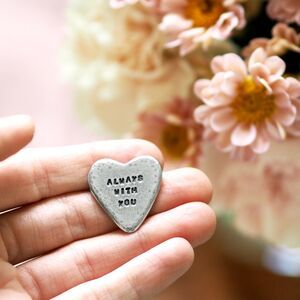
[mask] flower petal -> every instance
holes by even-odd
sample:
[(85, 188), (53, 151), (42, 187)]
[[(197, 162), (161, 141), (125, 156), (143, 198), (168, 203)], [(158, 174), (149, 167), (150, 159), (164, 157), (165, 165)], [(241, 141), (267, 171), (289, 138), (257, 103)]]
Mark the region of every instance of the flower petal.
[(210, 100), (210, 98), (214, 97), (216, 94), (216, 92), (211, 86), (210, 84), (208, 87), (204, 87), (201, 91), (200, 95), (199, 93), (199, 98), (203, 100), (204, 99), (208, 99), (209, 102)]
[(232, 12), (227, 12), (222, 14), (217, 22), (211, 29), (211, 36), (215, 39), (220, 40), (224, 40), (229, 37), (232, 32), (239, 24), (239, 20), (236, 15)]
[(223, 71), (219, 71), (221, 72), (218, 72), (212, 77), (211, 81), (212, 85), (218, 87), (223, 82), (227, 75), (227, 72)]
[(249, 59), (248, 65), (250, 70), (251, 68), (254, 64), (259, 63), (264, 64), (265, 60), (267, 59), (267, 55), (264, 49), (262, 48), (257, 48), (252, 54)]
[(231, 0), (232, 2), (232, 4), (228, 7), (229, 9), (229, 11), (233, 12), (237, 18), (239, 22), (237, 26), (237, 29), (243, 29), (241, 28), (245, 27), (246, 23), (245, 10), (243, 6), (239, 4), (236, 4), (237, 1), (235, 0)]
[(159, 25), (159, 29), (162, 31), (167, 32), (173, 34), (177, 34), (192, 27), (192, 21), (188, 20), (177, 14), (171, 14), (171, 13), (164, 16), (161, 23)]
[(270, 72), (269, 70), (264, 64), (260, 63), (255, 63), (250, 66), (252, 67), (249, 67), (249, 70), (251, 74), (255, 79), (260, 78), (264, 78), (262, 79), (268, 80), (269, 76), (270, 76)]
[(283, 127), (278, 123), (271, 120), (266, 120), (265, 122), (265, 126), (266, 132), (271, 138), (277, 141), (281, 141), (285, 139), (286, 137), (286, 133)]
[(211, 67), (213, 71), (215, 74), (219, 72), (226, 72), (231, 71), (241, 76), (242, 77), (246, 77), (247, 75), (247, 70), (245, 62), (236, 54), (232, 53), (229, 53), (222, 56), (217, 56), (213, 59), (211, 63)]
[(267, 135), (263, 129), (260, 129), (254, 142), (251, 146), (252, 149), (255, 153), (260, 154), (264, 153), (268, 151), (270, 147), (270, 140)]
[(289, 95), (285, 92), (281, 92), (277, 94), (276, 93), (276, 98), (275, 100), (276, 106), (281, 107), (279, 108), (287, 107), (291, 105), (291, 103)]
[(218, 150), (225, 152), (229, 152), (232, 151), (233, 147), (232, 143), (231, 145), (230, 133), (226, 132), (223, 132), (218, 134), (215, 139), (215, 144)]
[(235, 97), (238, 91), (238, 87), (240, 83), (241, 79), (241, 78), (239, 75), (235, 74), (232, 72), (227, 72), (223, 82), (220, 84), (220, 88), (222, 92), (229, 96), (234, 97)]
[(210, 106), (215, 107), (219, 107), (226, 106), (232, 103), (234, 99), (233, 98), (229, 96), (224, 94), (225, 93), (221, 93), (214, 95), (208, 102)]
[(203, 102), (207, 105), (211, 107), (219, 107), (226, 106), (232, 103), (233, 99), (233, 98), (223, 93), (217, 93), (211, 88), (204, 88), (201, 94), (201, 98)]
[(291, 98), (296, 100), (296, 99), (300, 100), (300, 81), (295, 78), (291, 77), (285, 78), (288, 85), (288, 93), (290, 94)]
[[(269, 82), (269, 84), (273, 92), (274, 93), (283, 91), (287, 91), (289, 86), (287, 80), (282, 77), (276, 77), (275, 81), (273, 78), (272, 82)], [(290, 94), (290, 91), (287, 92)]]
[(178, 35), (178, 39), (181, 41), (180, 54), (182, 56), (184, 56), (195, 49), (197, 46), (197, 44), (201, 42), (201, 39), (204, 34), (205, 30), (202, 28), (193, 28), (182, 32)]
[(265, 64), (268, 68), (270, 71), (272, 75), (281, 76), (284, 74), (286, 68), (286, 64), (285, 63), (280, 57), (276, 56), (270, 56), (272, 57), (267, 58), (265, 62)]
[(209, 117), (213, 111), (213, 109), (206, 105), (202, 105), (198, 107), (197, 107), (194, 112), (194, 117), (196, 121), (196, 122), (201, 123), (205, 125), (209, 124), (208, 123)]
[(202, 94), (203, 89), (208, 87), (210, 84), (210, 80), (203, 79), (201, 80), (197, 80), (194, 85), (194, 93), (200, 98), (202, 97), (201, 92)]
[(230, 108), (223, 108), (225, 109), (220, 109), (216, 111), (211, 115), (210, 120), (210, 125), (213, 130), (217, 132), (221, 132), (226, 131), (233, 127), (237, 122), (237, 121), (232, 112), (232, 109)]
[(251, 124), (239, 124), (233, 131), (231, 137), (231, 141), (234, 146), (241, 147), (247, 146), (253, 143), (256, 138), (257, 134), (257, 130), (255, 125)]
[(274, 120), (285, 126), (289, 126), (293, 124), (296, 119), (297, 114), (297, 110), (295, 106), (291, 105), (287, 106), (278, 108), (276, 112), (275, 112), (273, 116)]

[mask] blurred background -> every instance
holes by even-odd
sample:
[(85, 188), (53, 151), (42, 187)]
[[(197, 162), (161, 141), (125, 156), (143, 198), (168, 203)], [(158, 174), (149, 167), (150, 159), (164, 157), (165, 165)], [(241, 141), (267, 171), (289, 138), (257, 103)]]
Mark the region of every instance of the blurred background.
[(9, 1), (1, 0), (0, 23), (0, 34), (1, 38), (0, 45), (0, 112), (1, 116), (20, 113), (30, 114), (36, 122), (36, 134), (31, 146), (47, 146), (62, 145), (88, 141), (92, 139), (91, 133), (83, 128), (76, 115), (70, 91), (61, 78), (60, 51), (65, 31), (65, 15), (67, 0), (47, 0), (43, 1), (31, 0), (22, 2), (13, 0)]
[[(81, 122), (76, 111), (71, 88), (63, 80), (61, 74), (61, 48), (66, 30), (66, 15), (67, 0), (0, 0), (0, 116), (21, 113), (29, 114), (35, 119), (37, 131), (31, 146), (56, 146), (86, 142), (101, 138), (101, 134), (92, 131)], [(199, 300), (300, 300), (300, 259), (298, 250), (269, 246), (258, 240), (254, 241), (243, 236), (227, 226), (226, 218), (222, 218), (219, 224), (216, 235), (209, 243), (197, 249), (195, 263), (190, 271), (173, 286), (156, 299), (163, 300), (181, 300), (186, 299)]]

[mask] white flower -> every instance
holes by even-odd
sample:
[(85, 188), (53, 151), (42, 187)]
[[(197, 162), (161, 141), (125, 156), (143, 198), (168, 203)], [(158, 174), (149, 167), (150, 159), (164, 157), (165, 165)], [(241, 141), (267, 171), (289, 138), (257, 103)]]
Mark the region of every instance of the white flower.
[(177, 57), (168, 57), (164, 51), (164, 36), (158, 29), (159, 19), (142, 5), (133, 5), (115, 10), (110, 7), (109, 1), (97, 0), (72, 0), (68, 12), (68, 34), (63, 53), (64, 72), (75, 86), (75, 96), (78, 101), (79, 111), (88, 122), (94, 125), (100, 123), (105, 130), (111, 129), (115, 134), (120, 134), (131, 130), (134, 126), (136, 116), (139, 111), (156, 107), (176, 97), (186, 98), (190, 93), (191, 86), (196, 77), (195, 72), (188, 62)]

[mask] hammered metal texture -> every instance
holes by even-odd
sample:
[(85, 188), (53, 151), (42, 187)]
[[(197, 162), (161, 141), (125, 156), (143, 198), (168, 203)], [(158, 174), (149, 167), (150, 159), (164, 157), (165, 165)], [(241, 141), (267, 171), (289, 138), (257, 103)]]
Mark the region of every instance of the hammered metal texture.
[(136, 231), (145, 219), (153, 205), (159, 191), (162, 177), (162, 169), (160, 163), (152, 157), (143, 156), (134, 159), (125, 164), (109, 159), (103, 159), (98, 161), (92, 166), (88, 176), (88, 180), (91, 191), (98, 202), (106, 212), (122, 230), (129, 233)]

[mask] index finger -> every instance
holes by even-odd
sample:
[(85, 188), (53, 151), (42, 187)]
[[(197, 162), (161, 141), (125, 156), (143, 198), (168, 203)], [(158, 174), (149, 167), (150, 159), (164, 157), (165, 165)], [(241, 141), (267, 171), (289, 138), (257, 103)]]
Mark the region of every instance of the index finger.
[(157, 147), (147, 141), (131, 139), (133, 140), (104, 141), (81, 145), (56, 148), (44, 148), (30, 149), (23, 151), (0, 164), (0, 211), (2, 211), (24, 205), (37, 201), (41, 199), (71, 192), (85, 190), (88, 188), (87, 177), (89, 170), (93, 163), (99, 159), (106, 158), (110, 158), (122, 162), (126, 162), (137, 156), (144, 155), (149, 155), (157, 159), (162, 165), (163, 161), (161, 153)]

